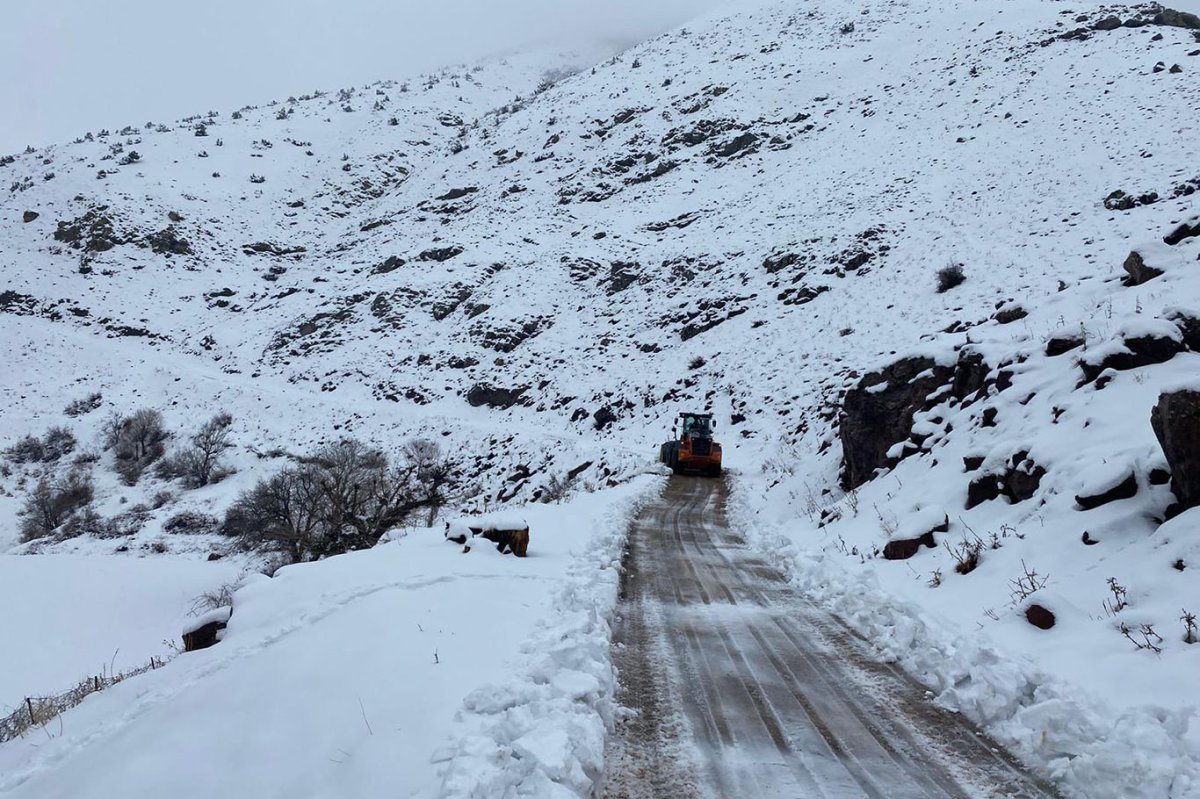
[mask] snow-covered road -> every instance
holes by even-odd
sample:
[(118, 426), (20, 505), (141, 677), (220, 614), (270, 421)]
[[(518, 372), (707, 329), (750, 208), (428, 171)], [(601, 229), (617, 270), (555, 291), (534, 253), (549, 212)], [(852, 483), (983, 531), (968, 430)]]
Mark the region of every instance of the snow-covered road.
[(931, 703), (923, 689), (900, 672), (871, 658), (864, 642), (789, 586), (779, 572), (756, 556), (725, 520), (725, 483), (675, 477), (660, 501), (645, 508), (631, 532), (617, 621), (614, 657), (620, 673), (619, 702), (631, 710), (609, 743), (607, 793), (609, 797), (693, 796), (818, 797), (1053, 797), (966, 720)]

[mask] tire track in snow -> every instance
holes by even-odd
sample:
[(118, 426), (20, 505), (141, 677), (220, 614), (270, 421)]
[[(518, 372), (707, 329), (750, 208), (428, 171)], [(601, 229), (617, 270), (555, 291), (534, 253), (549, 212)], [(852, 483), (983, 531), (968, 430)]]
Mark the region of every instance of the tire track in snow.
[(965, 720), (926, 701), (923, 688), (894, 668), (871, 660), (867, 648), (837, 622), (787, 585), (782, 574), (751, 553), (743, 538), (728, 529), (724, 516), (725, 488), (723, 482), (674, 478), (659, 503), (644, 510), (631, 535), (615, 632), (620, 702), (632, 711), (612, 736), (605, 795), (612, 799), (651, 796), (759, 796), (885, 799), (968, 799), (997, 796), (1033, 798), (1053, 796)]

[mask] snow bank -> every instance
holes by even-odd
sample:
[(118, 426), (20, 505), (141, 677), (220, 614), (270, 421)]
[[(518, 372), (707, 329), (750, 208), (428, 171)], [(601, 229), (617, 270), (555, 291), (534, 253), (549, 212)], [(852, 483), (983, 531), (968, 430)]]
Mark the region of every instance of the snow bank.
[(434, 759), (445, 764), (442, 796), (478, 798), (517, 795), (556, 796), (589, 796), (602, 771), (605, 736), (613, 721), (616, 678), (610, 658), (610, 618), (617, 596), (619, 569), (630, 520), (659, 482), (643, 477), (641, 492), (625, 497), (598, 521), (592, 542), (570, 568), (566, 583), (552, 602), (555, 611), (520, 648), (532, 661), (509, 679), (476, 689), (467, 696), (457, 721), (458, 731), (452, 745), (436, 754)]
[[(743, 490), (736, 490), (729, 509), (733, 521), (747, 532), (749, 539), (800, 588), (863, 636), (886, 661), (897, 663), (934, 691), (939, 703), (968, 717), (1036, 770), (1056, 782), (1068, 796), (1095, 799), (1188, 799), (1200, 796), (1200, 714), (1194, 706), (1177, 709), (1141, 705), (1119, 711), (1065, 681), (1052, 677), (1030, 660), (1011, 657), (993, 646), (987, 633), (958, 634), (916, 604), (901, 602), (884, 591), (871, 571), (847, 571), (844, 560), (823, 551), (800, 551), (779, 529), (760, 520), (750, 508)], [(1189, 701), (1185, 691), (1180, 697), (1181, 704)]]

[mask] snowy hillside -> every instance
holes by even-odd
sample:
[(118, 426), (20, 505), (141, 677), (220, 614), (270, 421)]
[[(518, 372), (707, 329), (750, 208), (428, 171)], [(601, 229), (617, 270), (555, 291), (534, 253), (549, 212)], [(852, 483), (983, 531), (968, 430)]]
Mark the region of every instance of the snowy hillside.
[[(102, 517), (120, 517), (128, 504), (153, 506), (121, 542), (88, 536), (18, 545), (19, 511), (37, 470), (14, 466), (0, 484), (0, 541), (20, 551), (107, 553), (120, 546), (200, 557), (221, 545), (221, 536), (166, 536), (163, 521), (183, 509), (219, 517), (238, 492), (311, 447), (351, 435), (392, 452), (413, 437), (435, 438), (456, 461), (463, 507), (534, 502), (565, 480), (590, 489), (616, 484), (646, 467), (679, 410), (712, 409), (746, 519), (820, 593), (944, 696), (981, 676), (963, 661), (911, 658), (914, 647), (967, 639), (1012, 668), (997, 707), (959, 705), (1027, 759), (1072, 786), (1102, 784), (1073, 746), (1100, 740), (1123, 713), (1170, 742), (1145, 745), (1158, 761), (1145, 795), (1184, 796), (1199, 786), (1200, 729), (1193, 689), (1200, 659), (1182, 619), (1200, 611), (1200, 546), (1183, 468), (1168, 462), (1149, 418), (1163, 391), (1200, 387), (1200, 142), (1194, 134), (1200, 100), (1200, 21), (1153, 6), (1070, 5), (1040, 1), (804, 5), (775, 0), (708, 17), (615, 56), (538, 54), (162, 124), (142, 124), (0, 159), (0, 326), (10, 356), (0, 384), (6, 446), (61, 424), (96, 451), (105, 416), (155, 407), (181, 436), (221, 409), (233, 414), (232, 478), (189, 492), (154, 477), (123, 487), (99, 452), (94, 505)], [(1061, 687), (1094, 727), (1055, 738), (1051, 723), (1013, 721), (1042, 683)], [(847, 605), (844, 581), (876, 590), (928, 636)], [(1055, 627), (1041, 631), (1025, 620), (1033, 600), (1055, 614)], [(62, 408), (97, 392), (96, 410), (68, 417)], [(938, 272), (958, 265), (964, 280), (941, 291)], [(1117, 785), (1146, 764), (1121, 761)], [(154, 507), (165, 488), (179, 496)]]

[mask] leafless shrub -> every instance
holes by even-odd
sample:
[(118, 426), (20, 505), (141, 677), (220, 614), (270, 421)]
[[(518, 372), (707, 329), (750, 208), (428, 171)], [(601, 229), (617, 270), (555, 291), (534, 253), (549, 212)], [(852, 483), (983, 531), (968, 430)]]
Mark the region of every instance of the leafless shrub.
[(942, 583), (942, 573), (940, 569), (935, 569), (932, 574), (928, 582), (929, 587), (934, 588), (939, 587)]
[(955, 571), (960, 574), (965, 575), (975, 570), (978, 566), (984, 545), (983, 540), (976, 535), (971, 540), (965, 537), (957, 545), (952, 545), (947, 542), (946, 547), (955, 562)]
[(1198, 631), (1196, 615), (1183, 608), (1180, 620), (1184, 625), (1185, 629), (1184, 642), (1188, 644), (1192, 644), (1197, 643), (1200, 639), (1197, 634)]
[(162, 530), (167, 533), (177, 534), (209, 534), (219, 532), (222, 524), (218, 518), (209, 514), (193, 511), (181, 511), (168, 518), (163, 524)]
[(1022, 601), (1047, 585), (1050, 577), (1039, 575), (1035, 569), (1030, 569), (1022, 559), (1023, 574), (1014, 580), (1010, 580), (1010, 597), (1014, 605)]
[(90, 475), (79, 469), (74, 469), (64, 478), (55, 480), (41, 479), (27, 498), (22, 509), (21, 540), (25, 542), (50, 535), (67, 521), (73, 514), (87, 506), (93, 498), (93, 487)]
[(555, 473), (550, 475), (540, 494), (539, 500), (547, 504), (560, 502), (570, 494), (576, 481), (574, 477), (562, 476)]
[(1123, 621), (1118, 627), (1118, 631), (1140, 650), (1148, 650), (1161, 655), (1162, 649), (1159, 645), (1163, 639), (1155, 631), (1152, 624), (1144, 623), (1139, 625), (1136, 633)]
[(951, 263), (937, 270), (937, 293), (943, 293), (965, 282), (965, 275), (962, 263)]
[(1115, 615), (1119, 613), (1128, 606), (1126, 595), (1126, 588), (1117, 583), (1115, 576), (1108, 578), (1108, 586), (1113, 597), (1104, 600), (1102, 604), (1104, 608), (1109, 615)]
[(11, 462), (19, 464), (34, 463), (49, 463), (57, 461), (74, 450), (77, 442), (72, 432), (64, 427), (54, 427), (49, 429), (42, 438), (30, 435), (24, 437), (6, 451), (6, 456)]

